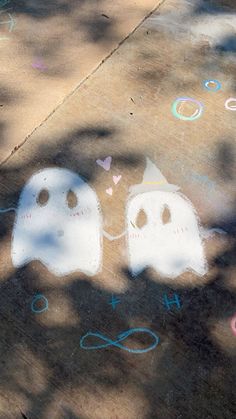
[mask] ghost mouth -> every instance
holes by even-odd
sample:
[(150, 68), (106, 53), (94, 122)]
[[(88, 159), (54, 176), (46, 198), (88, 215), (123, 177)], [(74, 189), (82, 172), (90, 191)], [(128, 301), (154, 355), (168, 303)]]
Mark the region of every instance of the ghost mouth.
[(88, 215), (91, 214), (91, 209), (87, 207), (86, 208), (79, 210), (70, 214), (71, 217), (79, 217), (84, 215)]

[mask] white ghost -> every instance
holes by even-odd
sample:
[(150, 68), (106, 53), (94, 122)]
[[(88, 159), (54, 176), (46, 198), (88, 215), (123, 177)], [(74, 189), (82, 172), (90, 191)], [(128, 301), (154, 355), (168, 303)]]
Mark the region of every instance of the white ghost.
[(190, 270), (195, 272), (199, 275), (204, 275), (207, 271), (207, 267), (196, 214), (191, 202), (181, 194), (176, 192), (179, 188), (174, 185), (170, 185), (161, 173), (154, 165), (151, 161), (147, 159), (147, 165), (142, 184), (131, 186), (131, 196), (128, 202), (126, 218), (127, 226), (127, 243), (130, 268), (133, 275), (137, 275), (147, 267), (151, 267), (160, 274), (167, 277), (173, 278), (178, 276), (184, 272)]
[(90, 275), (96, 274), (100, 269), (102, 258), (102, 219), (97, 195), (80, 176), (69, 170), (58, 168), (49, 168), (38, 172), (32, 176), (22, 191), (19, 201), (16, 220), (13, 231), (13, 237), (11, 254), (13, 265), (19, 267), (33, 260), (39, 260), (53, 273), (59, 276), (65, 275), (78, 270)]

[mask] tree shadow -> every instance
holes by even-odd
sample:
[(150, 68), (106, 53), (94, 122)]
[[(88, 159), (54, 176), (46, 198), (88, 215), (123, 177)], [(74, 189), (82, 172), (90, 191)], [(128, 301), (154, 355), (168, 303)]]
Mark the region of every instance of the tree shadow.
[[(235, 2), (218, 0), (214, 1), (205, 0), (197, 2), (192, 2), (188, 0), (182, 0), (178, 8), (170, 7), (165, 10), (165, 3), (162, 10), (156, 12), (145, 24), (147, 31), (142, 37), (136, 59), (138, 69), (137, 78), (145, 83), (155, 84), (157, 86), (162, 82), (166, 86), (165, 91), (169, 91), (170, 85), (173, 92), (185, 92), (195, 90), (200, 86), (199, 77), (203, 80), (212, 74), (231, 75), (226, 87), (234, 91), (236, 86), (235, 41), (234, 31), (235, 25)], [(186, 68), (191, 68), (191, 78), (189, 73), (182, 77), (186, 72)], [(167, 47), (169, 60), (165, 61)], [(150, 38), (154, 42), (149, 42)]]
[[(107, 273), (106, 267), (97, 278), (88, 279), (85, 275), (77, 273), (60, 278), (55, 277), (40, 262), (34, 261), (23, 268), (6, 270), (1, 267), (0, 304), (1, 330), (0, 343), (1, 362), (0, 367), (1, 394), (12, 395), (15, 417), (20, 417), (22, 411), (28, 419), (53, 417), (55, 411), (60, 418), (111, 417), (109, 397), (118, 417), (127, 417), (123, 405), (128, 403), (127, 408), (131, 417), (156, 418), (225, 418), (233, 419), (235, 408), (232, 391), (235, 378), (235, 358), (233, 338), (230, 328), (229, 321), (235, 310), (236, 300), (235, 292), (229, 285), (229, 280), (235, 267), (235, 211), (220, 220), (212, 220), (208, 225), (224, 229), (227, 233), (227, 248), (217, 253), (210, 262), (211, 274), (206, 282), (193, 283), (191, 273), (182, 282), (178, 279), (167, 282), (150, 270), (145, 271), (135, 279), (130, 275), (126, 265), (115, 267), (109, 273), (114, 289), (109, 289), (102, 280)], [(90, 182), (99, 176), (94, 164), (83, 155), (79, 161), (73, 163), (73, 141), (80, 145), (86, 141), (111, 141), (115, 128), (89, 127), (80, 131), (76, 130), (59, 139), (60, 146), (51, 144), (41, 147), (26, 167), (12, 164), (1, 168), (1, 182), (8, 185), (9, 190), (2, 191), (2, 200), (17, 204), (20, 191), (27, 177), (41, 166), (63, 164), (57, 149), (62, 151), (73, 170), (80, 171)], [(135, 327), (149, 327), (161, 340), (155, 350), (141, 354), (131, 354), (114, 346), (99, 350), (85, 350), (80, 347), (81, 337), (89, 332), (98, 332), (114, 341), (120, 333)], [(5, 249), (5, 264), (11, 264), (9, 257), (13, 219), (4, 215), (1, 224), (1, 249)], [(219, 142), (218, 165), (224, 181), (228, 182), (228, 164), (233, 165), (233, 159), (228, 160), (227, 146), (225, 141)], [(49, 310), (37, 315), (31, 311), (32, 298), (39, 293), (43, 294), (49, 301)], [(150, 337), (142, 334), (132, 334), (124, 344), (131, 348), (146, 348), (151, 344)], [(118, 155), (116, 161), (132, 170), (138, 168), (143, 157), (137, 154), (128, 156)], [(169, 311), (163, 298), (165, 294), (171, 299), (176, 292), (181, 302), (181, 309), (173, 304)], [(111, 303), (113, 294), (121, 302), (113, 309)], [(117, 291), (117, 285), (122, 281), (126, 287), (121, 291)], [(101, 344), (101, 340), (91, 340), (91, 344)]]
[(235, 1), (231, 0), (212, 0), (210, 1), (200, 0), (196, 5), (194, 10), (196, 14), (206, 14), (216, 15), (224, 13), (231, 13), (233, 14), (236, 9)]
[[(234, 419), (236, 409), (233, 391), (235, 380), (235, 338), (231, 333), (229, 321), (235, 311), (236, 300), (235, 289), (232, 279), (234, 274), (236, 249), (235, 236), (236, 214), (233, 206), (231, 211), (216, 219), (212, 216), (208, 223), (208, 227), (220, 228), (227, 232), (227, 244), (224, 249), (217, 250), (210, 261), (210, 275), (206, 281), (194, 282), (191, 274), (173, 281), (166, 281), (150, 270), (145, 271), (135, 279), (131, 276), (125, 263), (121, 266), (113, 263), (110, 272), (105, 269), (94, 279), (77, 273), (58, 279), (37, 261), (32, 262), (25, 267), (14, 269), (10, 260), (11, 237), (14, 221), (12, 215), (1, 215), (0, 232), (1, 257), (0, 312), (1, 321), (0, 338), (0, 384), (5, 418), (11, 408), (15, 418), (22, 417), (22, 413), (28, 418), (47, 419), (58, 413), (59, 418), (111, 418), (184, 419), (195, 418)], [(107, 143), (114, 141), (114, 136), (120, 134), (113, 124), (109, 126), (90, 126), (83, 128), (75, 128), (55, 141), (50, 141), (39, 147), (32, 148), (32, 155), (28, 158), (22, 147), (19, 161), (13, 159), (0, 167), (1, 206), (17, 206), (21, 191), (26, 181), (34, 172), (46, 167), (66, 167), (78, 173), (88, 182), (99, 184), (102, 178), (95, 164), (96, 157), (106, 157)], [(80, 339), (89, 331), (96, 331), (115, 340), (120, 332), (139, 326), (148, 327), (161, 339), (155, 351), (137, 355), (112, 346), (102, 350), (87, 351), (80, 347)], [(220, 141), (215, 152), (217, 159), (216, 169), (223, 183), (233, 185), (234, 179), (234, 152), (229, 138)], [(35, 2), (22, 2), (27, 14), (34, 19), (43, 19), (52, 16), (56, 3), (42, 1), (37, 12)], [(113, 154), (114, 163), (131, 171), (139, 168), (144, 156), (131, 153)], [(38, 293), (45, 295), (49, 302), (49, 310), (39, 315), (31, 311), (32, 298)], [(149, 338), (142, 335), (133, 335), (127, 341), (127, 346), (145, 348), (150, 344)], [(163, 299), (165, 293), (171, 299), (175, 292), (181, 301), (181, 309), (174, 305), (168, 311)], [(75, 2), (61, 2), (57, 13), (70, 13)], [(103, 29), (95, 35), (90, 27), (89, 31), (92, 41), (94, 36), (101, 40), (103, 36)], [(110, 302), (114, 294), (121, 302), (113, 309)], [(120, 249), (116, 243), (109, 259), (113, 260)], [(151, 83), (156, 72), (144, 75)], [(156, 74), (157, 82), (167, 75)], [(176, 78), (174, 82), (177, 90), (181, 79)], [(104, 280), (105, 276), (111, 277), (109, 286)], [(104, 32), (108, 34), (111, 29), (108, 24)], [(182, 87), (187, 87), (189, 82), (183, 81)], [(21, 8), (19, 1), (15, 7)], [(93, 25), (87, 21), (88, 28)], [(120, 283), (124, 285), (119, 292)]]
[(33, 60), (41, 60), (45, 65), (44, 77), (67, 77), (74, 71), (73, 63), (77, 58), (76, 54), (72, 59), (67, 53), (68, 48), (73, 52), (72, 43), (75, 47), (82, 40), (86, 40), (90, 44), (96, 44), (98, 48), (103, 46), (112, 40), (118, 41), (119, 37), (116, 31), (116, 19), (102, 14), (103, 0), (75, 0), (69, 1), (63, 0), (39, 1), (29, 0), (15, 1), (13, 0), (5, 4), (0, 5), (2, 13), (9, 10), (16, 23), (14, 30), (24, 24), (31, 32), (30, 36), (28, 30), (17, 30), (17, 41), (21, 49), (21, 53), (25, 55), (27, 62), (30, 55)]
[[(235, 313), (236, 301), (236, 295), (234, 281), (236, 256), (236, 204), (233, 205), (231, 213), (225, 213), (220, 220), (212, 218), (207, 227), (216, 227), (227, 232), (227, 244), (225, 248), (217, 251), (209, 262), (210, 266), (209, 279), (204, 283), (194, 285), (191, 273), (172, 281), (165, 282), (150, 270), (146, 270), (135, 279), (135, 284), (146, 283), (139, 307), (139, 315), (141, 319), (155, 325), (164, 342), (161, 359), (157, 358), (157, 362), (153, 365), (154, 377), (147, 383), (142, 386), (151, 406), (144, 418), (180, 418), (184, 419), (193, 418), (210, 418), (219, 419), (223, 417), (233, 419), (236, 411), (236, 404), (232, 389), (236, 374), (235, 361), (235, 338), (230, 327), (230, 320)], [(234, 167), (235, 157), (230, 144), (224, 140), (218, 143), (217, 163), (216, 168), (226, 183), (235, 179), (235, 174), (229, 177), (229, 170)], [(134, 281), (128, 269), (123, 270), (130, 281)], [(164, 295), (168, 296), (171, 308), (166, 306)], [(180, 310), (175, 301), (176, 294), (181, 304)], [(230, 149), (230, 159), (227, 157)]]

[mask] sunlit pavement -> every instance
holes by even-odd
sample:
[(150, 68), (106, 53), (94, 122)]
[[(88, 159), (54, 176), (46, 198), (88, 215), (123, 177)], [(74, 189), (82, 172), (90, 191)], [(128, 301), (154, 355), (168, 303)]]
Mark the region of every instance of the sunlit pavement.
[(1, 32), (1, 72), (0, 121), (2, 145), (0, 183), (1, 212), (0, 375), (0, 418), (55, 419), (204, 419), (234, 419), (236, 412), (234, 392), (236, 342), (235, 249), (236, 99), (236, 49), (235, 45), (236, 7), (233, 1), (162, 1), (132, 1), (111, 3), (106, 1), (9, 2), (0, 0), (0, 22), (10, 21)]

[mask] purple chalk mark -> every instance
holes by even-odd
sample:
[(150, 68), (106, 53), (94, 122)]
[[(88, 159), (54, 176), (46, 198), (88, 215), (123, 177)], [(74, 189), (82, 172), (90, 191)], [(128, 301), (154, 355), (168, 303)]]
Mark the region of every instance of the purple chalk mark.
[(39, 59), (37, 60), (34, 62), (33, 61), (32, 67), (36, 69), (43, 70), (41, 71), (47, 70), (47, 68), (42, 61), (42, 60)]

